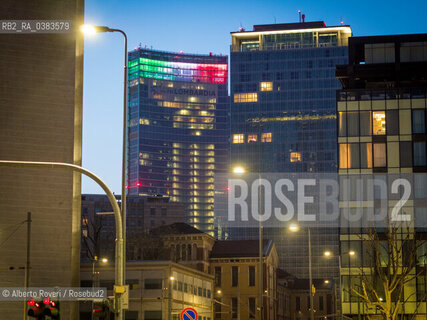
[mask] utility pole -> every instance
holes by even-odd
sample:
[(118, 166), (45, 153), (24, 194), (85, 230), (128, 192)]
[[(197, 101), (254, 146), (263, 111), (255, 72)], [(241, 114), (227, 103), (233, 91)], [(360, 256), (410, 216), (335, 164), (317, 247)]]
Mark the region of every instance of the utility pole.
[[(31, 216), (31, 212), (27, 212), (27, 237), (26, 258), (25, 277), (24, 284), (24, 288), (28, 288), (29, 284), (29, 280), (30, 262), (30, 254), (31, 234), (31, 221), (32, 223)], [(24, 300), (24, 312), (23, 319), (25, 320), (27, 319), (28, 305), (26, 300)]]

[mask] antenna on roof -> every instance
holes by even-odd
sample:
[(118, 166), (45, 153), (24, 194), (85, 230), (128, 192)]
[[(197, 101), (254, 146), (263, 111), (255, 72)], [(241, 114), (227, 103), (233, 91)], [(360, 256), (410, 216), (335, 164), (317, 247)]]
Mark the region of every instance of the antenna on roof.
[(245, 27), (244, 29), (241, 22), (240, 23), (239, 31), (242, 32), (246, 31), (245, 30)]
[(306, 22), (305, 21), (305, 14), (302, 14), (302, 23)]
[(340, 23), (342, 26), (344, 23), (343, 18), (341, 16)]
[(298, 10), (299, 18), (299, 23), (301, 23), (301, 10)]

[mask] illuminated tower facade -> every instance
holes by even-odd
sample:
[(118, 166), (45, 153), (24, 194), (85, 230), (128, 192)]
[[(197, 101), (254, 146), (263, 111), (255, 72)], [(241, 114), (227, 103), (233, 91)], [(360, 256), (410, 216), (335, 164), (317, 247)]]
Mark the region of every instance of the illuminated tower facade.
[[(327, 27), (323, 21), (264, 25), (255, 25), (251, 31), (232, 32), (231, 64), (231, 132), (232, 136), (231, 157), (233, 167), (240, 166), (251, 172), (337, 172), (336, 129), (335, 91), (340, 89), (339, 81), (335, 78), (335, 65), (347, 63), (347, 45), (351, 32), (350, 26)], [(245, 159), (251, 159), (250, 163)]]
[[(348, 38), (352, 35), (350, 26), (343, 25), (327, 27), (323, 21), (261, 25), (255, 25), (251, 31), (242, 30), (231, 33), (232, 42), (230, 58), (231, 96), (231, 169), (240, 168), (246, 172), (312, 173), (337, 172), (337, 158), (336, 141), (337, 137), (336, 90), (340, 89), (340, 83), (335, 77), (335, 67), (348, 61)], [(280, 267), (300, 278), (309, 278), (307, 234), (302, 231), (297, 234), (292, 234), (280, 228), (264, 228), (264, 238), (274, 240), (279, 255)], [(313, 277), (320, 278), (338, 275), (338, 263), (336, 259), (324, 259), (323, 254), (325, 248), (338, 253), (339, 239), (337, 228), (316, 228), (312, 230)], [(233, 239), (258, 238), (257, 228), (236, 228), (229, 231), (229, 237)]]
[(229, 154), (228, 90), (227, 86), (228, 72), (228, 56), (206, 55), (196, 55), (157, 51), (139, 48), (129, 53), (129, 102), (128, 191), (130, 195), (153, 195), (169, 197), (171, 202), (180, 202), (186, 205), (187, 222), (195, 227), (212, 234), (214, 223), (214, 175), (227, 170)]

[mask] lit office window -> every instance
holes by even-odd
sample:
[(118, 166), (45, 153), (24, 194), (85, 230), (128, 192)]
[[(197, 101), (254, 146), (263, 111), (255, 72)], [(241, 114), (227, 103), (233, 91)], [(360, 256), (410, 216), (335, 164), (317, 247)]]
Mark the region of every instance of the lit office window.
[(232, 138), (233, 144), (245, 143), (244, 142), (244, 134), (233, 134), (233, 140)]
[(266, 143), (271, 143), (272, 141), (272, 133), (262, 133), (261, 138), (261, 142)]
[(340, 162), (340, 169), (356, 169), (360, 168), (360, 155), (359, 144), (357, 143), (352, 143), (350, 144), (340, 144), (340, 152), (339, 156)]
[(257, 93), (237, 93), (235, 94), (234, 95), (234, 103), (241, 103), (252, 102), (256, 102), (258, 101), (258, 97)]
[(373, 121), (373, 135), (385, 135), (386, 133), (386, 124), (385, 113), (384, 111), (380, 111), (378, 112), (373, 112), (373, 117), (372, 115)]
[(291, 152), (290, 155), (290, 162), (301, 162), (302, 160), (302, 156), (300, 152)]
[(347, 169), (348, 167), (348, 163), (347, 144), (339, 144), (339, 168), (342, 169)]
[(347, 113), (345, 112), (339, 112), (339, 126), (338, 130), (339, 136), (346, 136), (347, 134), (347, 120), (346, 122)]
[(248, 143), (254, 142), (258, 142), (257, 141), (258, 136), (255, 134), (249, 134), (247, 140)]
[(386, 144), (384, 143), (374, 143), (373, 146), (374, 162), (373, 160), (374, 167), (386, 167)]
[(273, 89), (273, 83), (271, 82), (260, 82), (260, 91), (272, 91)]

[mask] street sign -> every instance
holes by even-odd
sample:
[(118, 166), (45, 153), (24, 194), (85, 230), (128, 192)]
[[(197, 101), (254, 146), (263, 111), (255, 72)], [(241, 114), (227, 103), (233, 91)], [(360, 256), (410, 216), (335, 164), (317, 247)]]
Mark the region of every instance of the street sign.
[(183, 320), (198, 320), (198, 315), (196, 310), (192, 308), (186, 308), (181, 312), (180, 319)]

